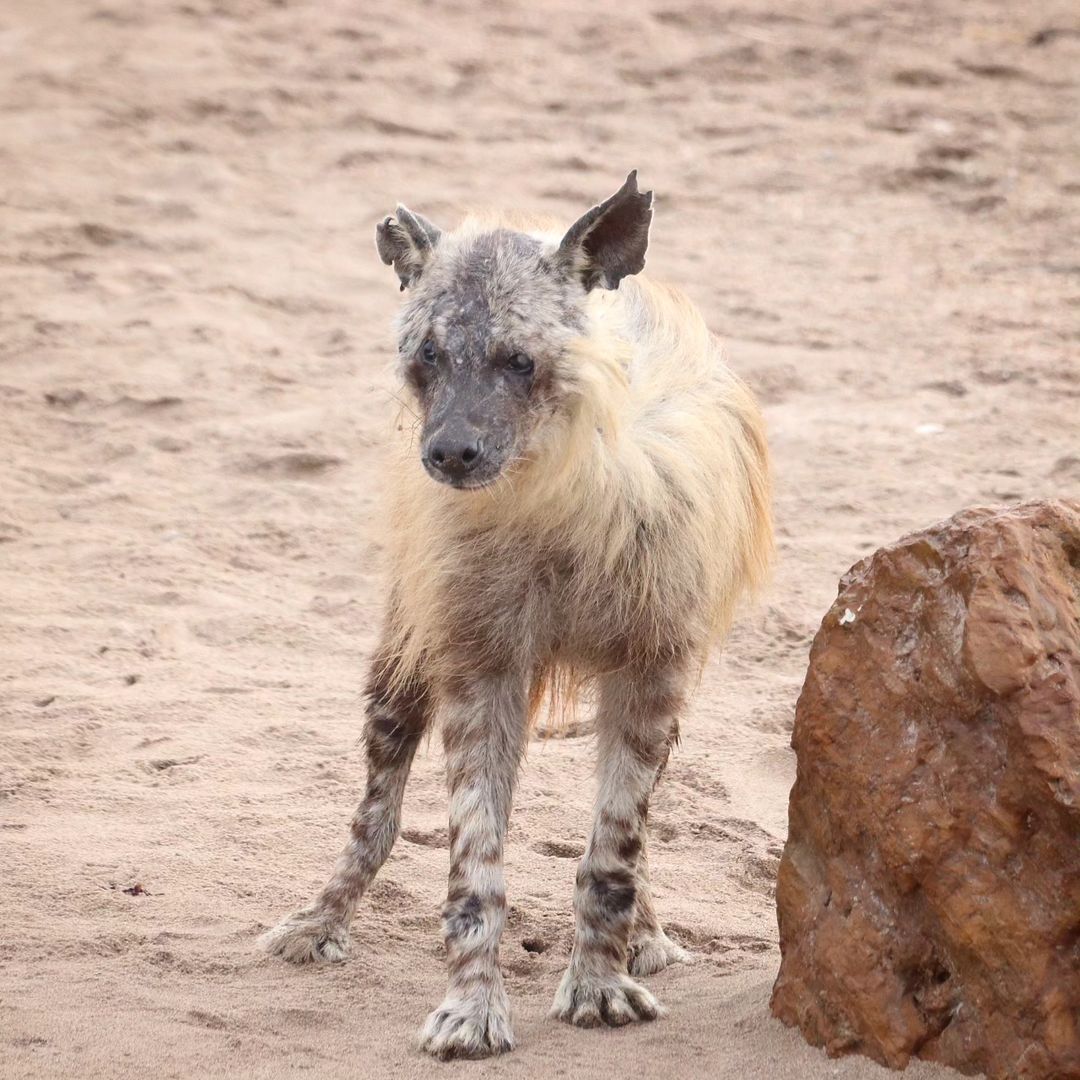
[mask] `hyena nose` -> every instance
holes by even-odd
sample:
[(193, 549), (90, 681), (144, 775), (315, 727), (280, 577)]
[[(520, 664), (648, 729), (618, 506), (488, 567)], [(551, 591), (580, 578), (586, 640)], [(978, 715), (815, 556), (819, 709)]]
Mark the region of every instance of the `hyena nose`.
[(443, 432), (432, 440), (428, 447), (427, 458), (432, 467), (450, 479), (459, 479), (464, 477), (478, 465), (481, 459), (483, 447), (480, 435), (474, 431), (464, 432)]

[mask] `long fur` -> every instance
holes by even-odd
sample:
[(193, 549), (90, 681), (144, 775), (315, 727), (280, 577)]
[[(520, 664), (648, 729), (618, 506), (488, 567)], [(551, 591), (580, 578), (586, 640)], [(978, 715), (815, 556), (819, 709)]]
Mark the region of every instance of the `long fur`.
[[(395, 586), (394, 628), (402, 678), (416, 671), (439, 684), (441, 659), (455, 628), (446, 595), (465, 564), (491, 564), (506, 556), (508, 538), (527, 538), (527, 557), (539, 566), (551, 557), (575, 566), (573, 607), (609, 627), (633, 627), (634, 652), (621, 662), (647, 666), (651, 651), (679, 639), (702, 664), (712, 644), (729, 627), (740, 593), (758, 588), (766, 578), (772, 546), (768, 457), (762, 418), (749, 390), (724, 364), (719, 346), (694, 306), (677, 290), (638, 277), (625, 280), (618, 291), (595, 290), (587, 298), (585, 331), (559, 359), (556, 378), (566, 406), (545, 420), (526, 460), (517, 462), (494, 490), (466, 494), (432, 483), (420, 467), (412, 440), (402, 440), (391, 480), (392, 576)], [(571, 649), (539, 656), (532, 674), (534, 688), (578, 683), (596, 674)], [(540, 644), (554, 628), (533, 625), (520, 631)]]

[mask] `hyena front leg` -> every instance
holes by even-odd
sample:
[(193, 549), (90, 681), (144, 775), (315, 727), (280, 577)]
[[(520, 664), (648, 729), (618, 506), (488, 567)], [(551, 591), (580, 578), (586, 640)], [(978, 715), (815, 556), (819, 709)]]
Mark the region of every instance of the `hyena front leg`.
[(442, 913), (450, 984), (444, 1001), (429, 1017), (421, 1033), (421, 1048), (438, 1057), (481, 1057), (512, 1050), (513, 1041), (508, 1002), (499, 968), (498, 951), (507, 911), (501, 857), (518, 767), (524, 749), (527, 721), (524, 679), (505, 677), (475, 679), (449, 698), (444, 729), (447, 779), (450, 796), (450, 866), (448, 896)]
[(339, 962), (347, 956), (348, 928), (358, 902), (391, 851), (400, 829), (400, 813), (405, 785), (414, 755), (431, 716), (431, 701), (427, 686), (415, 677), (400, 682), (395, 676), (395, 657), (385, 646), (374, 659), (366, 692), (368, 701), (365, 737), (368, 774), (365, 795), (352, 819), (349, 839), (340, 856), (330, 879), (313, 903), (293, 914), (261, 938), (263, 949), (293, 962)]
[[(682, 669), (673, 667), (644, 673), (624, 672), (606, 677), (602, 684), (597, 719), (599, 751), (599, 786), (591, 838), (577, 875), (574, 900), (576, 931), (570, 963), (555, 998), (551, 1015), (579, 1026), (619, 1025), (657, 1018), (662, 1008), (650, 992), (631, 979), (627, 972), (628, 949), (638, 907), (640, 884), (639, 869), (649, 797), (668, 756), (676, 732), (675, 720), (684, 696), (685, 677)], [(646, 890), (644, 916), (652, 909)]]

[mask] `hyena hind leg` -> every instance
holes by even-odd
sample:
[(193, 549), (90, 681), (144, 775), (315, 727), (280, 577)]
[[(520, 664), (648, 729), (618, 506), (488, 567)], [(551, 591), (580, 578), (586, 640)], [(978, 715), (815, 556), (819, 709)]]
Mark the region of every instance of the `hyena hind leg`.
[(643, 822), (641, 832), (641, 847), (636, 874), (636, 902), (634, 922), (628, 946), (628, 970), (632, 976), (642, 977), (657, 973), (673, 963), (693, 963), (693, 958), (689, 952), (668, 937), (661, 925), (652, 902), (647, 853), (646, 829)]
[(431, 709), (427, 688), (415, 681), (399, 686), (393, 681), (393, 657), (382, 651), (375, 658), (367, 690), (368, 703), (365, 738), (368, 773), (365, 794), (351, 822), (349, 840), (340, 854), (332, 876), (315, 900), (263, 935), (259, 943), (265, 951), (294, 963), (339, 962), (347, 957), (349, 925), (358, 902), (389, 854), (400, 830), (400, 813), (406, 781), (416, 749), (429, 721)]

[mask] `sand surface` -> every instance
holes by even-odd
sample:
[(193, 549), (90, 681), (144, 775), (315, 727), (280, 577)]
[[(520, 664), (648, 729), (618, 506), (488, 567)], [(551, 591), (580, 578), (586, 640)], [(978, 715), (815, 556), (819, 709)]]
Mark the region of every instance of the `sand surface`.
[[(1080, 492), (1080, 22), (1073, 2), (765, 2), (425, 3), (378, 0), (5, 0), (0, 9), (0, 1072), (2, 1077), (404, 1076), (850, 1078), (888, 1075), (860, 1058), (833, 1063), (766, 1013), (778, 958), (772, 892), (794, 766), (788, 735), (810, 640), (844, 569), (878, 545), (966, 505)], [(777, 474), (778, 563), (774, 585), (708, 670), (653, 813), (653, 870), (660, 914), (698, 961), (649, 980), (671, 1015), (646, 1028), (582, 1033), (544, 1019), (572, 939), (571, 888), (588, 821), (593, 757), (588, 736), (532, 743), (506, 852), (511, 914), (502, 952), (521, 1049), (502, 1061), (436, 1067), (415, 1050), (414, 1032), (444, 990), (438, 915), (448, 861), (439, 741), (422, 751), (406, 798), (405, 834), (356, 918), (351, 961), (332, 970), (295, 970), (254, 952), (256, 934), (311, 896), (328, 872), (363, 780), (359, 691), (381, 604), (379, 466), (395, 414), (390, 371), (396, 280), (374, 255), (372, 225), (401, 199), (446, 225), (472, 204), (524, 205), (573, 219), (636, 168), (658, 195), (648, 270), (688, 290), (766, 405)]]

